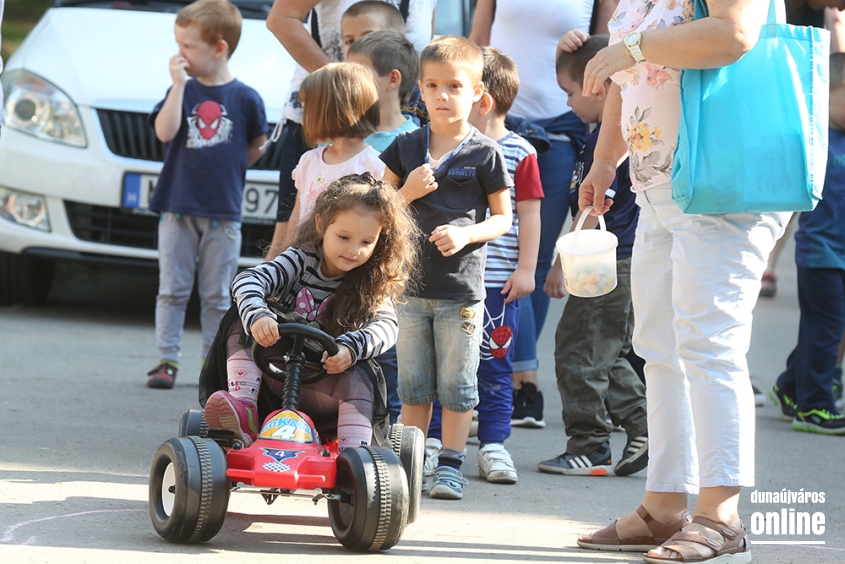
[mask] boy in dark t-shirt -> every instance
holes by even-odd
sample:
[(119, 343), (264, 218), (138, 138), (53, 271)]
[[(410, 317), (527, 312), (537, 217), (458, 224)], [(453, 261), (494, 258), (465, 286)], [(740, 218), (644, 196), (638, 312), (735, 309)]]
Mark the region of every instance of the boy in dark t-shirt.
[(255, 91), (232, 77), (228, 68), (228, 60), (236, 48), (241, 33), (241, 16), (238, 8), (226, 0), (199, 0), (182, 9), (177, 16), (175, 30), (179, 53), (170, 59), (170, 71), (173, 83), (166, 96), (152, 111), (150, 119), (159, 140), (169, 144), (162, 170), (150, 202), (150, 209), (161, 213), (158, 236), (160, 282), (156, 305), (156, 338), (160, 363), (148, 373), (148, 387), (168, 389), (173, 387), (177, 371), (185, 312), (196, 274), (201, 302), (201, 319), (204, 359), (223, 315), (230, 306), (229, 286), (236, 273), (241, 243), (241, 205), (247, 167), (259, 158), (268, 129), (262, 100)]
[[(630, 282), (631, 256), (639, 209), (636, 205), (626, 160), (617, 170), (616, 179), (605, 196), (614, 202), (605, 216), (607, 230), (617, 235), (617, 287), (608, 294), (587, 298), (570, 295), (555, 334), (555, 363), (558, 386), (563, 406), (563, 419), (569, 439), (564, 454), (537, 464), (540, 471), (570, 475), (607, 475), (611, 469), (618, 475), (629, 475), (645, 468), (648, 461), (648, 436), (644, 385), (626, 357), (631, 350), (634, 321)], [(589, 138), (576, 164), (572, 183), (571, 204), (576, 221), (581, 217), (577, 204), (578, 189), (593, 163), (593, 154), (600, 131), (605, 98), (605, 92), (583, 96), (582, 87), (586, 63), (601, 49), (608, 45), (608, 35), (595, 35), (585, 39), (578, 50), (560, 53), (556, 66), (559, 86), (570, 96), (568, 103), (585, 123), (597, 122), (598, 126)], [(629, 439), (619, 462), (613, 467), (609, 440), (612, 428), (619, 425), (623, 427)], [(564, 297), (563, 274), (559, 256), (548, 276), (544, 289), (552, 297)], [(583, 228), (594, 228), (598, 219), (590, 215)]]
[[(402, 423), (428, 430), (434, 398), (443, 404), (442, 447), (431, 497), (461, 500), (465, 481), (460, 471), (474, 407), (478, 404), (477, 373), (483, 324), (485, 242), (507, 233), (513, 221), (508, 187), (513, 186), (499, 145), (467, 123), (472, 106), (483, 94), (481, 49), (467, 39), (454, 36), (443, 36), (431, 42), (421, 53), (420, 89), (431, 120), (425, 128), (399, 135), (381, 155), (387, 167), (383, 180), (395, 184), (411, 206), (423, 235), (417, 290), (399, 310), (399, 394), (403, 404)], [(485, 219), (488, 206), (491, 216)]]

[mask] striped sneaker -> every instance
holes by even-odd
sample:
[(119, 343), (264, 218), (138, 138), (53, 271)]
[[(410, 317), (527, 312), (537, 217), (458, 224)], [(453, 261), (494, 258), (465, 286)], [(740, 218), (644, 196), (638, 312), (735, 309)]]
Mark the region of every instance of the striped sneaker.
[(646, 468), (648, 464), (648, 436), (639, 436), (629, 440), (626, 446), (621, 459), (616, 465), (614, 469), (614, 473), (619, 476), (627, 476), (640, 471)]
[(612, 468), (610, 443), (606, 442), (588, 455), (577, 456), (566, 452), (552, 459), (544, 461), (538, 464), (538, 469), (543, 472), (570, 475), (593, 476), (607, 476)]
[(797, 412), (796, 416), (792, 423), (792, 428), (795, 430), (830, 435), (845, 435), (845, 416), (838, 414), (834, 414), (825, 409), (812, 409), (810, 410)]

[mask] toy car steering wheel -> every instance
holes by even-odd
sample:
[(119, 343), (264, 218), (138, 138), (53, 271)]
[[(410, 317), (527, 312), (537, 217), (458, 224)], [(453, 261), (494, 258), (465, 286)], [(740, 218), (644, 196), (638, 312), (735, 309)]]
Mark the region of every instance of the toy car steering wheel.
[(302, 367), (300, 374), (300, 380), (302, 384), (314, 383), (327, 375), (322, 363), (308, 360), (304, 356), (305, 342), (309, 341), (317, 343), (320, 347), (317, 352), (321, 355), (324, 350), (331, 356), (338, 354), (339, 350), (337, 344), (331, 336), (320, 330), (308, 325), (297, 323), (283, 323), (278, 325), (279, 337), (293, 337), (293, 345), (289, 351), (279, 354), (254, 342), (252, 349), (253, 360), (262, 372), (272, 378), (281, 382), (285, 382), (287, 364), (295, 357), (299, 357)]

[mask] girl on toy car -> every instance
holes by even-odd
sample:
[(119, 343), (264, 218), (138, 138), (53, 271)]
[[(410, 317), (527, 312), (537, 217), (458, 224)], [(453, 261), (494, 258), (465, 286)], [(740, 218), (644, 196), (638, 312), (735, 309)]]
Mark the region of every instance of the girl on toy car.
[[(277, 315), (266, 303), (271, 298), (335, 337), (340, 352), (333, 356), (323, 353), (322, 364), (329, 376), (312, 384), (304, 384), (299, 397), (299, 408), (317, 421), (336, 417), (339, 450), (372, 443), (374, 414), (386, 413), (382, 397), (376, 406), (378, 387), (365, 363), (396, 344), (398, 327), (393, 304), (401, 300), (416, 260), (414, 241), (419, 232), (396, 190), (367, 174), (347, 175), (331, 183), (317, 199), (311, 215), (299, 224), (292, 246), (271, 261), (246, 270), (236, 277), (231, 287), (239, 315), (235, 323), (223, 321), (216, 345), (225, 347), (227, 391), (221, 389), (208, 395), (203, 414), (209, 429), (231, 431), (248, 447), (256, 438), (260, 427), (258, 403), (261, 384), (281, 398), (283, 384), (263, 375), (251, 356), (252, 339), (267, 348), (279, 340)], [(200, 387), (201, 404), (209, 379), (203, 371)], [(213, 350), (207, 364), (214, 363)]]

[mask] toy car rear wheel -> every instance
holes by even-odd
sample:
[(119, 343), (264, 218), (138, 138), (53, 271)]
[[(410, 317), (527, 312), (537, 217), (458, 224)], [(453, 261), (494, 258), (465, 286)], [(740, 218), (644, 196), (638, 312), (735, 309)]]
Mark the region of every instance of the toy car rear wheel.
[(184, 413), (180, 421), (177, 437), (196, 436), (203, 438), (208, 437), (208, 427), (205, 421), (203, 410), (195, 409), (191, 409)]
[(417, 518), (421, 501), (421, 494), (424, 468), (425, 452), (425, 437), (419, 428), (411, 426), (406, 426), (397, 423), (390, 426), (389, 440), (393, 451), (398, 455), (406, 474), (409, 492), (409, 506), (407, 524), (413, 523)]
[(211, 439), (205, 439), (193, 436), (168, 439), (157, 451), (152, 465), (149, 486), (149, 502), (151, 519), (156, 532), (165, 540), (178, 543), (204, 542), (214, 537), (222, 527), (227, 510), (230, 491), (230, 483), (226, 475), (227, 468), (225, 455), (221, 447)]
[(351, 550), (361, 552), (389, 549), (399, 541), (406, 525), (409, 501), (406, 477), (398, 456), (391, 449), (369, 446), (345, 449), (338, 457), (336, 485), (332, 493), (340, 494), (341, 500), (330, 500), (328, 504), (330, 522), (334, 533), (340, 543)]

